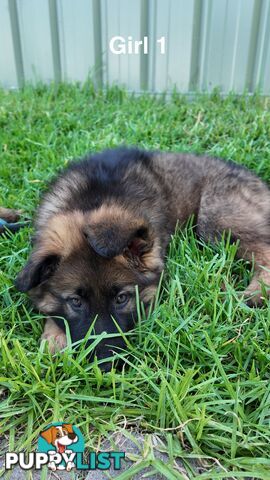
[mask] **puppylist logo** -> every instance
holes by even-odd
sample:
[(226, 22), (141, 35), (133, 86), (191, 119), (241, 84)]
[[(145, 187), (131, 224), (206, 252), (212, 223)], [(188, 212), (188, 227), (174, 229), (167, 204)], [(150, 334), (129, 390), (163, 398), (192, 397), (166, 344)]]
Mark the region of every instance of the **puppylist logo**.
[(59, 422), (51, 424), (39, 434), (38, 445), (37, 452), (31, 452), (28, 454), (24, 452), (17, 453), (13, 452), (9, 452), (5, 454), (5, 469), (10, 470), (17, 465), (24, 470), (34, 469), (39, 470), (46, 464), (51, 471), (62, 470), (71, 471), (72, 469), (83, 470), (109, 470), (112, 466), (114, 470), (121, 470), (121, 462), (125, 457), (125, 453), (112, 451), (110, 452), (90, 452), (86, 462), (84, 458), (84, 439), (78, 427), (72, 425), (67, 423)]

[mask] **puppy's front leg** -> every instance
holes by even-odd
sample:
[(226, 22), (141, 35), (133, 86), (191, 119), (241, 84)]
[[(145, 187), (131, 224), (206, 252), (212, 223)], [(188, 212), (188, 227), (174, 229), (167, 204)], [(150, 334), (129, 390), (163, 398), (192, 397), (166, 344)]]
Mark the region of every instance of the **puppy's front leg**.
[(44, 340), (48, 341), (48, 346), (51, 353), (54, 353), (61, 350), (66, 347), (67, 343), (66, 335), (63, 331), (55, 322), (52, 318), (48, 317), (46, 321), (43, 333), (40, 340)]
[(1, 218), (7, 222), (16, 222), (19, 220), (21, 212), (18, 210), (10, 209), (2, 207), (0, 207), (0, 218)]

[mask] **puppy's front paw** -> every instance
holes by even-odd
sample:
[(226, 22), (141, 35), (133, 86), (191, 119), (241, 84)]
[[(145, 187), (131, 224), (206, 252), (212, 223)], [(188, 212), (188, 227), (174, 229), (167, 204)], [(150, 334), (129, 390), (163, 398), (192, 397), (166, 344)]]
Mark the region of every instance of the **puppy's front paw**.
[(49, 351), (53, 354), (63, 349), (67, 346), (66, 334), (64, 333), (59, 334), (55, 336), (43, 333), (41, 337), (41, 340), (45, 340), (49, 343), (48, 344)]
[(66, 335), (50, 317), (46, 322), (45, 326), (44, 331), (41, 337), (41, 340), (45, 340), (49, 343), (48, 344), (49, 351), (53, 354), (63, 349), (67, 346), (67, 342)]
[(72, 469), (76, 467), (75, 466), (74, 462), (68, 462), (66, 468), (66, 469), (68, 472), (72, 470)]
[(22, 211), (13, 209), (3, 208), (5, 207), (0, 207), (0, 217), (6, 221), (7, 222), (17, 222), (19, 219), (21, 215)]
[(48, 465), (48, 468), (53, 471), (56, 471), (57, 468), (54, 462), (50, 462)]

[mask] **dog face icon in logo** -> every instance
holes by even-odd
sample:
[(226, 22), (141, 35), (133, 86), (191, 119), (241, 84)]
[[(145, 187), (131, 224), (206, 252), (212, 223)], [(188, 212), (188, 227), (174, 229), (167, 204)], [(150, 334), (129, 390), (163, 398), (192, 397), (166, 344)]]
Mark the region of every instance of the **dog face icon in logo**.
[(81, 433), (79, 429), (67, 423), (52, 424), (41, 433), (38, 442), (38, 451), (50, 454), (51, 460), (47, 466), (52, 470), (65, 470), (69, 471), (76, 466), (73, 461), (72, 461), (78, 452), (83, 452), (84, 448), (84, 441)]
[(49, 443), (53, 445), (58, 453), (63, 454), (68, 446), (78, 441), (78, 436), (74, 433), (73, 428), (71, 424), (62, 424), (62, 426), (53, 426), (46, 430), (41, 433), (41, 436)]

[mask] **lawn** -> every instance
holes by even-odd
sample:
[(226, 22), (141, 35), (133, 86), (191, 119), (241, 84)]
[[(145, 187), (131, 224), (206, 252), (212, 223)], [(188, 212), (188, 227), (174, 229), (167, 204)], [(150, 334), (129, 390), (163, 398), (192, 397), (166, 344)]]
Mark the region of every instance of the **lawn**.
[[(73, 353), (70, 347), (63, 353), (52, 357), (39, 341), (44, 318), (32, 309), (27, 297), (18, 293), (13, 285), (14, 278), (24, 263), (30, 248), (31, 229), (26, 228), (16, 234), (0, 238), (0, 285), (1, 295), (0, 328), (1, 355), (0, 368), (0, 431), (9, 442), (9, 450), (34, 450), (39, 432), (51, 422), (65, 420), (80, 427), (90, 449), (116, 430), (127, 432), (134, 430), (161, 435), (170, 458), (166, 478), (216, 479), (221, 478), (270, 478), (270, 302), (259, 309), (247, 307), (238, 294), (247, 286), (251, 273), (251, 266), (236, 257), (237, 246), (222, 242), (214, 248), (198, 241), (191, 222), (184, 231), (176, 233), (171, 242), (166, 268), (160, 287), (160, 295), (147, 318), (142, 311), (136, 330), (126, 337), (127, 349), (125, 370), (102, 373), (97, 362), (90, 363), (86, 356), (83, 342)], [(83, 87), (69, 86), (28, 88), (20, 92), (0, 92), (0, 204), (9, 207), (22, 208), (31, 218), (49, 179), (74, 157), (122, 144), (173, 151), (189, 151), (227, 158), (246, 165), (264, 179), (270, 181), (270, 99), (231, 95), (224, 99), (217, 92), (190, 100), (175, 93), (168, 102), (164, 97), (131, 96), (114, 87), (105, 93), (95, 91), (89, 83)], [(146, 453), (136, 467), (139, 471), (149, 459), (154, 472), (162, 467)], [(176, 457), (184, 459), (188, 478), (172, 467)], [(209, 468), (203, 473), (195, 473), (193, 459)]]

